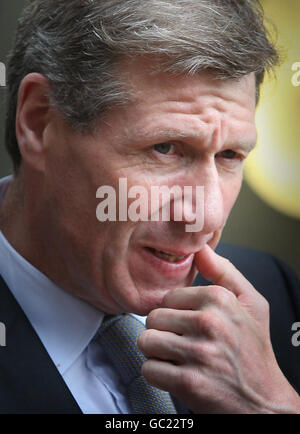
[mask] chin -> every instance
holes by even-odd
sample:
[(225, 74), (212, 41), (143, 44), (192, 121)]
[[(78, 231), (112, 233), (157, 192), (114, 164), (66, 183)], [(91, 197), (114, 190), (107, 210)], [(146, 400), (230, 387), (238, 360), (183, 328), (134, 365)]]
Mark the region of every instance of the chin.
[(174, 290), (178, 288), (183, 288), (192, 286), (193, 283), (197, 274), (196, 268), (193, 273), (189, 278), (189, 279), (181, 284), (170, 287), (165, 288), (157, 289), (157, 287), (153, 289), (149, 288), (139, 291), (139, 297), (140, 303), (135, 303), (130, 307), (128, 311), (137, 315), (143, 316), (147, 316), (151, 311), (162, 307), (163, 301), (166, 295)]

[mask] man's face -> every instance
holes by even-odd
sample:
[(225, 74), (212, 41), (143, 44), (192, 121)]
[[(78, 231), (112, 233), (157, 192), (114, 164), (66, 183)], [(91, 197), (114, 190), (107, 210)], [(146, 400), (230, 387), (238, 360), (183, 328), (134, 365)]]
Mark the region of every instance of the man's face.
[[(46, 155), (44, 183), (44, 199), (41, 205), (44, 223), (48, 229), (44, 235), (49, 247), (54, 251), (53, 262), (60, 274), (54, 279), (67, 289), (105, 312), (114, 313), (130, 311), (143, 315), (159, 306), (166, 293), (174, 288), (190, 286), (195, 276), (194, 253), (198, 251), (207, 243), (215, 246), (241, 187), (243, 161), (256, 141), (256, 131), (254, 123), (255, 105), (255, 82), (254, 73), (237, 81), (218, 81), (205, 72), (195, 76), (172, 76), (166, 73), (150, 74), (147, 62), (132, 62), (124, 67), (136, 101), (128, 106), (111, 110), (100, 124), (98, 132), (93, 135), (82, 136), (71, 130), (57, 116), (50, 122), (44, 136)], [(95, 197), (99, 186), (113, 186), (118, 194), (119, 178), (126, 178), (129, 187), (142, 185), (150, 195), (151, 186), (181, 186), (192, 186), (195, 193), (197, 186), (204, 186), (204, 226), (200, 232), (190, 233), (186, 231), (187, 221), (173, 221), (171, 212), (170, 221), (115, 221), (99, 222), (96, 217), (96, 208), (101, 201)], [(176, 256), (161, 255), (158, 251), (172, 253)]]

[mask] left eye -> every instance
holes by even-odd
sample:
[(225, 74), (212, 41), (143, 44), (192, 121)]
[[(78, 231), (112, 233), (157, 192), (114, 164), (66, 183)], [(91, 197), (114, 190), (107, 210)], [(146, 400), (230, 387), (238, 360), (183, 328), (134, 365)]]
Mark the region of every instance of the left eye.
[(239, 155), (238, 153), (234, 151), (229, 149), (229, 150), (222, 151), (219, 155), (223, 158), (228, 159), (234, 159), (240, 156)]
[(173, 144), (169, 143), (161, 143), (154, 146), (155, 151), (157, 151), (157, 152), (165, 155), (169, 154), (172, 149), (173, 151)]

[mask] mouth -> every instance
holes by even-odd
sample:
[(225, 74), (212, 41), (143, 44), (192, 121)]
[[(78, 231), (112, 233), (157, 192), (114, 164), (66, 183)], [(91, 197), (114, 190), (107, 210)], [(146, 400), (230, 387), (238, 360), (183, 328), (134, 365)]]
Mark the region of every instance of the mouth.
[(187, 259), (190, 255), (182, 255), (176, 254), (166, 251), (162, 250), (158, 250), (154, 248), (148, 247), (145, 248), (152, 253), (152, 254), (158, 258), (162, 259), (167, 262), (172, 263), (181, 263)]
[(180, 285), (185, 284), (188, 277), (194, 273), (194, 260), (195, 254), (182, 250), (174, 250), (170, 248), (161, 246), (144, 246), (137, 252), (137, 254), (134, 258), (133, 266), (136, 272), (141, 272), (141, 278), (145, 280), (153, 282), (154, 281), (161, 285), (169, 284)]

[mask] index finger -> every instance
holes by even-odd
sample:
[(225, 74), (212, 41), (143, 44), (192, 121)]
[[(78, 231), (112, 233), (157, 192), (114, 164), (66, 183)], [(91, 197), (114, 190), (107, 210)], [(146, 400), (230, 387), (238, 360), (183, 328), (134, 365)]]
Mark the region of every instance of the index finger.
[(247, 299), (252, 298), (258, 294), (254, 287), (251, 284), (235, 266), (227, 259), (219, 255), (206, 244), (195, 256), (195, 262), (199, 271), (203, 277), (217, 285), (226, 288), (236, 295), (237, 298)]

